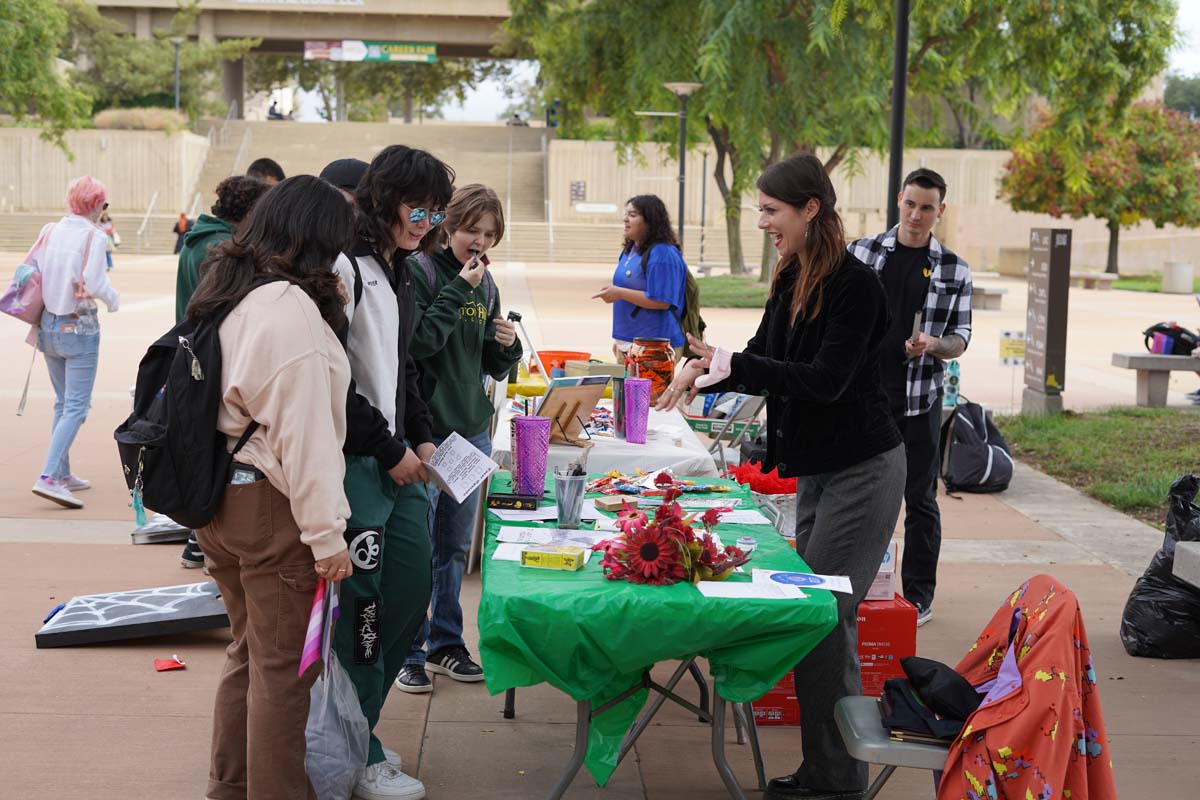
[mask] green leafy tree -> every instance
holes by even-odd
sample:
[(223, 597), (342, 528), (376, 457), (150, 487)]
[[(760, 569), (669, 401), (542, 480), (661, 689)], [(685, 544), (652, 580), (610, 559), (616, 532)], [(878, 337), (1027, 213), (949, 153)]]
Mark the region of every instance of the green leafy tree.
[[(853, 159), (858, 147), (883, 151), (888, 142), (894, 4), (889, 0), (675, 0), (512, 0), (506, 47), (526, 57), (537, 57), (551, 92), (564, 100), (564, 135), (585, 125), (585, 108), (612, 118), (614, 136), (622, 142), (673, 141), (670, 122), (645, 122), (635, 110), (673, 108), (675, 100), (660, 84), (670, 80), (700, 80), (705, 86), (690, 105), (689, 141), (707, 132), (717, 152), (715, 178), (723, 196), (733, 271), (743, 271), (739, 232), (741, 202), (756, 173), (786, 154), (823, 150), (827, 171)], [(1080, 158), (1084, 130), (1097, 121), (1116, 118), (1152, 76), (1161, 71), (1174, 37), (1174, 0), (914, 0), (910, 17), (909, 98), (947, 104), (963, 127), (992, 136), (988, 120), (995, 115), (1014, 117), (1037, 94), (1054, 108), (1060, 155), (1069, 185), (1079, 188), (1087, 182)]]
[(0, 112), (9, 113), (18, 121), (34, 116), (44, 128), (43, 137), (55, 142), (65, 150), (63, 136), (68, 129), (80, 127), (87, 119), (90, 109), (88, 97), (76, 87), (57, 68), (55, 60), (59, 42), (67, 30), (67, 14), (51, 0), (5, 0), (0, 6)]
[(1159, 227), (1169, 224), (1192, 227), (1200, 225), (1200, 125), (1182, 113), (1157, 104), (1139, 103), (1129, 109), (1126, 125), (1099, 125), (1090, 135), (1080, 157), (1088, 175), (1085, 189), (1075, 189), (1067, 183), (1057, 141), (1058, 133), (1047, 118), (1027, 138), (1016, 145), (1000, 184), (1013, 209), (1081, 219), (1094, 216), (1105, 221), (1110, 232), (1106, 272), (1117, 274), (1119, 230), (1147, 219)]
[(1177, 74), (1171, 74), (1166, 77), (1164, 92), (1164, 103), (1167, 107), (1183, 112), (1193, 119), (1200, 118), (1200, 74), (1188, 76)]
[(440, 58), (434, 63), (337, 62), (306, 60), (297, 56), (260, 56), (250, 58), (246, 84), (250, 91), (267, 91), (286, 86), (297, 86), (320, 97), (320, 115), (331, 121), (338, 117), (339, 85), (346, 112), (345, 118), (354, 121), (385, 121), (390, 114), (403, 117), (406, 122), (412, 122), (415, 115), (436, 117), (440, 106), (453, 99), (464, 100), (467, 92), (486, 79), (507, 77), (511, 69), (506, 62), (480, 59)]
[[(100, 14), (96, 6), (83, 0), (60, 0), (60, 5), (69, 13), (70, 25), (62, 47), (64, 56), (76, 64), (73, 74), (76, 83), (91, 96), (96, 110), (112, 107), (174, 106), (174, 47), (170, 38), (191, 36), (200, 10), (199, 0), (182, 1), (166, 29), (154, 31), (150, 39), (138, 39), (125, 31), (121, 24)], [(209, 43), (189, 39), (180, 46), (180, 107), (193, 119), (204, 113), (221, 111), (220, 104), (212, 98), (218, 95), (221, 64), (226, 61), (236, 61), (261, 43), (260, 39), (245, 38)]]

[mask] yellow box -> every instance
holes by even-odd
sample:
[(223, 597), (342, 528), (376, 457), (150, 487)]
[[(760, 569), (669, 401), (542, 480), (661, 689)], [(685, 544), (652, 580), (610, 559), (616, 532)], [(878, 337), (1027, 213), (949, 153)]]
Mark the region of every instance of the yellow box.
[(549, 545), (525, 547), (521, 552), (521, 566), (545, 569), (572, 571), (578, 571), (583, 567), (586, 557), (586, 553), (583, 547), (571, 545), (557, 546)]

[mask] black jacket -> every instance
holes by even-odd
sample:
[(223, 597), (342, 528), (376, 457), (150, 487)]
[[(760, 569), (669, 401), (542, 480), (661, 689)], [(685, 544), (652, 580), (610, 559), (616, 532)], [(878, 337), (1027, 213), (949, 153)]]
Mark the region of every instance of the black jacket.
[(791, 265), (778, 278), (757, 331), (743, 352), (732, 355), (730, 377), (708, 391), (732, 391), (767, 396), (767, 453), (765, 469), (777, 466), (782, 477), (809, 475), (841, 470), (896, 447), (902, 440), (888, 407), (878, 374), (878, 348), (890, 322), (883, 287), (874, 271), (847, 253), (842, 265), (825, 283), (821, 313), (815, 320), (791, 322), (790, 299), (799, 268)]
[[(396, 388), (395, 435), (390, 433), (387, 418), (359, 393), (353, 379), (348, 390), (346, 439), (343, 449), (346, 454), (374, 456), (385, 469), (390, 469), (402, 460), (410, 444), (414, 446), (433, 441), (431, 414), (420, 392), (420, 373), (410, 351), (415, 313), (415, 298), (410, 269), (404, 261), (411, 253), (397, 250), (390, 264), (374, 250), (370, 243), (360, 239), (350, 253), (351, 257), (375, 255), (379, 263), (387, 265), (389, 282), (396, 293), (400, 319), (398, 346), (400, 379)], [(344, 346), (346, 331), (338, 333)], [(347, 291), (353, 291), (353, 287), (347, 286)]]

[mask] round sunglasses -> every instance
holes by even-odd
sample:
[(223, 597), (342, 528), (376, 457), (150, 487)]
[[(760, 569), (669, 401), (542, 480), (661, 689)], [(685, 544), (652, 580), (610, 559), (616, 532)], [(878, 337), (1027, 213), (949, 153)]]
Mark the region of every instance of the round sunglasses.
[(424, 208), (415, 208), (402, 204), (404, 207), (409, 208), (408, 219), (411, 223), (418, 224), (428, 219), (431, 226), (438, 226), (445, 218), (447, 213), (443, 210), (439, 211), (434, 211)]

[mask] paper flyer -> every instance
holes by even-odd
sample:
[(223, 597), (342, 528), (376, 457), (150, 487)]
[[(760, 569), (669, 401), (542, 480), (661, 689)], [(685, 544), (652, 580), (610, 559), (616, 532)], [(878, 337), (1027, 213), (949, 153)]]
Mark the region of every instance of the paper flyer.
[(457, 433), (452, 433), (433, 454), (429, 462), (425, 464), (426, 470), (440, 490), (448, 494), (458, 503), (463, 503), (499, 467), (493, 460)]
[(790, 586), (805, 589), (822, 589), (850, 594), (852, 590), (851, 582), (847, 576), (830, 576), (796, 572), (755, 569), (752, 572), (752, 581), (757, 584), (772, 584)]

